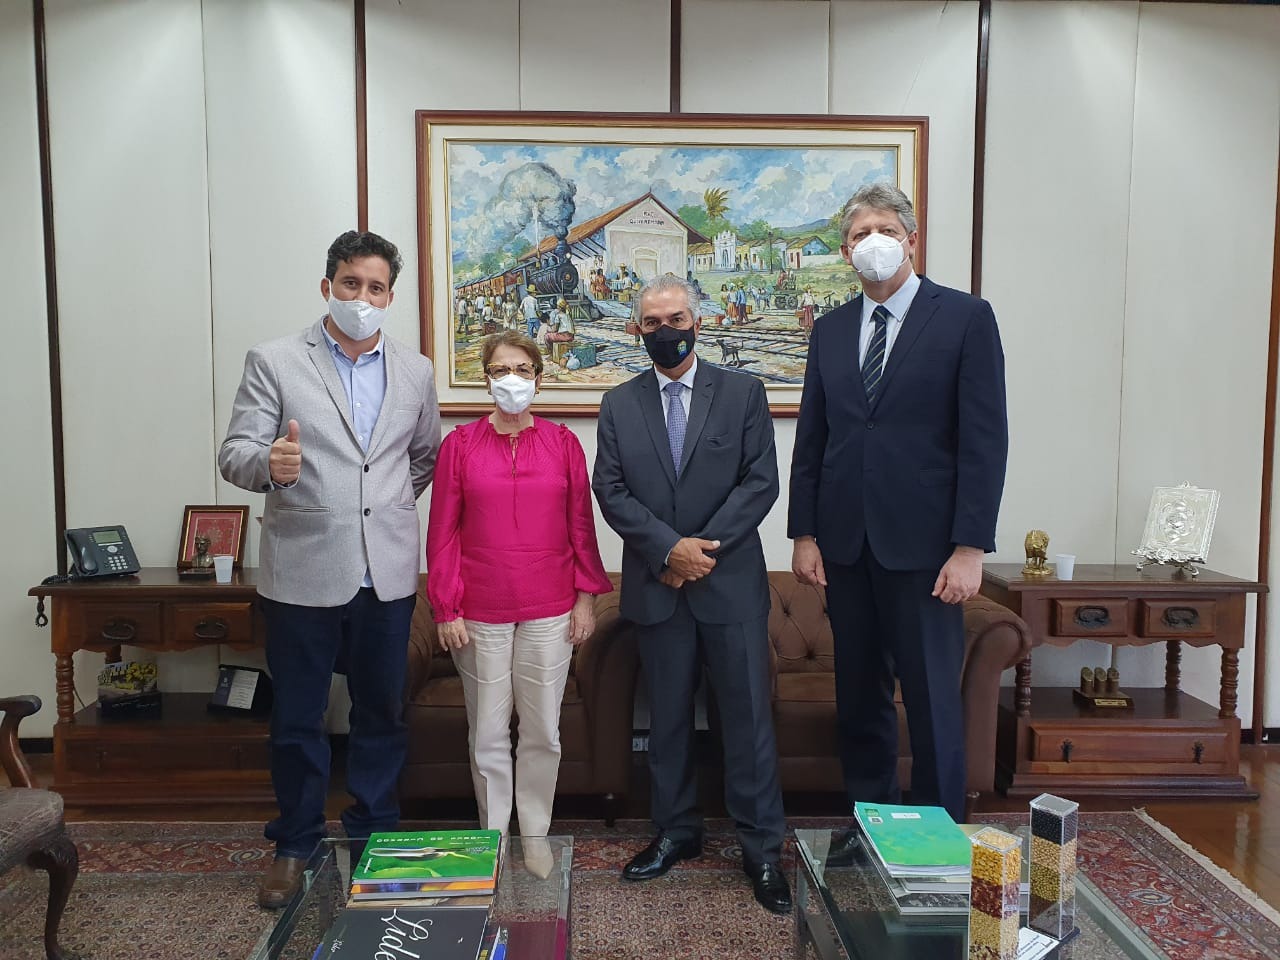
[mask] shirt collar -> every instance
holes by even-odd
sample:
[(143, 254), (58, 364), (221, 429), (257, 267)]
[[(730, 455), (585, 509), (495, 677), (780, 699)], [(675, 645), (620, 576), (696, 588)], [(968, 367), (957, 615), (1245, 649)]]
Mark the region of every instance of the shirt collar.
[[(921, 284), (920, 277), (912, 271), (903, 283), (883, 304), (892, 316), (894, 321), (901, 322), (909, 309)], [(863, 322), (867, 322), (872, 316), (875, 306), (879, 305), (864, 293)]]
[[(698, 360), (695, 353), (693, 362), (688, 370), (678, 379), (686, 388), (692, 391), (694, 383), (694, 378), (698, 364)], [(653, 369), (659, 385), (660, 390), (664, 390), (669, 383), (673, 382), (671, 378), (662, 373), (655, 365)]]
[(362, 354), (353, 361), (347, 356), (341, 347), (328, 331), (323, 317), (321, 323), (322, 333), (329, 346), (330, 351), (333, 355), (350, 363), (358, 363), (372, 359), (376, 359), (382, 352), (384, 341), (384, 335), (380, 332), (376, 345), (370, 350)]

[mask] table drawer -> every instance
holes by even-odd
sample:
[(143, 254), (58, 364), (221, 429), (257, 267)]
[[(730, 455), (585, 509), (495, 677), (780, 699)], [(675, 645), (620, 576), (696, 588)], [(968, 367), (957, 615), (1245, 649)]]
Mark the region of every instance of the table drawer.
[(1216, 628), (1216, 600), (1175, 600), (1161, 601), (1147, 600), (1140, 602), (1138, 622), (1140, 635), (1146, 637), (1191, 638), (1214, 637)]
[(81, 631), (84, 647), (99, 651), (122, 645), (149, 647), (159, 646), (162, 640), (160, 603), (85, 602), (80, 605), (82, 618)]
[(66, 755), (69, 771), (73, 776), (112, 777), (122, 779), (154, 779), (169, 774), (188, 771), (228, 771), (265, 769), (269, 767), (269, 744), (264, 736), (257, 740), (240, 739), (236, 740), (202, 739), (198, 746), (186, 739), (167, 745), (152, 739), (124, 740), (103, 740), (73, 739), (66, 744)]
[(172, 627), (171, 638), (172, 644), (180, 647), (219, 644), (248, 645), (253, 641), (253, 618), (252, 603), (247, 601), (235, 603), (174, 604), (171, 608)]
[(1193, 764), (1220, 764), (1228, 758), (1227, 732), (1221, 730), (1197, 729), (1178, 730), (1144, 728), (1088, 729), (1041, 726), (1032, 723), (1031, 758), (1033, 762), (1073, 765), (1103, 762), (1110, 764), (1144, 763)]
[(1053, 599), (1052, 604), (1051, 629), (1054, 636), (1078, 638), (1099, 636), (1104, 637), (1128, 635), (1128, 601), (1124, 598), (1081, 598), (1077, 599)]

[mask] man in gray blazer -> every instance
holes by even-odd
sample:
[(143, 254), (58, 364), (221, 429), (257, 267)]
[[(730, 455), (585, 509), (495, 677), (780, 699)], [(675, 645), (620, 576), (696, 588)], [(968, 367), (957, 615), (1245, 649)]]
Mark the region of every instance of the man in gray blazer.
[(271, 765), (279, 815), (264, 831), (276, 845), (276, 858), (259, 885), (258, 902), (269, 909), (283, 906), (297, 888), (308, 856), (323, 835), (331, 753), (323, 721), (333, 672), (345, 672), (351, 701), (347, 785), (354, 801), (341, 817), (355, 849), (374, 831), (395, 829), (400, 819), (396, 787), (408, 744), (403, 712), (407, 646), (421, 556), (416, 500), (430, 483), (441, 440), (432, 364), (418, 352), (380, 332), (402, 262), (396, 246), (376, 234), (348, 231), (331, 244), (320, 289), (328, 314), (301, 332), (251, 348), (218, 461), (223, 478), (245, 489), (266, 494), (257, 585), (267, 624), (267, 660), (276, 691), (271, 721)]
[(703, 666), (710, 678), (723, 730), (726, 808), (737, 824), (745, 868), (758, 901), (773, 912), (789, 912), (792, 898), (778, 861), (785, 828), (772, 719), (768, 637), (769, 587), (758, 528), (779, 494), (772, 421), (762, 383), (753, 377), (698, 361), (694, 348), (699, 328), (697, 292), (691, 283), (668, 274), (649, 281), (633, 304), (633, 315), (654, 366), (607, 393), (601, 403), (593, 487), (605, 519), (624, 541), (620, 610), (637, 628), (651, 717), (648, 757), (652, 779), (652, 817), (660, 833), (623, 871), (624, 879), (643, 880), (664, 875), (677, 861), (701, 855), (702, 818), (696, 804), (693, 739), (694, 698)]

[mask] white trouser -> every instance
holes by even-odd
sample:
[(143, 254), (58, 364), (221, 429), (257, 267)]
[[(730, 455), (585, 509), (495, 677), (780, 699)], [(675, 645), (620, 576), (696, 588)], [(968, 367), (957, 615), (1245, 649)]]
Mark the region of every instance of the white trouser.
[(573, 649), (569, 642), (570, 613), (513, 624), (490, 624), (464, 620), (470, 643), (451, 652), (462, 682), (468, 719), (471, 768), (482, 828), (508, 832), (512, 810), (513, 784), (510, 726), (513, 704), (519, 720), (514, 779), (520, 786), (515, 793), (515, 805), (523, 837), (545, 836), (549, 830), (561, 751), (559, 732), (560, 709)]

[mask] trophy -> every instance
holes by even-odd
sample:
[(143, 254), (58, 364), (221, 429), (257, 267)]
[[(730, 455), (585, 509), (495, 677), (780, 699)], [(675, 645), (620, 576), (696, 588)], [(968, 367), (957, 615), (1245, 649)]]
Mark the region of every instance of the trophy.
[(1049, 537), (1044, 531), (1033, 529), (1027, 533), (1024, 542), (1026, 557), (1026, 562), (1021, 572), (1024, 577), (1042, 577), (1049, 576), (1053, 571), (1046, 562)]

